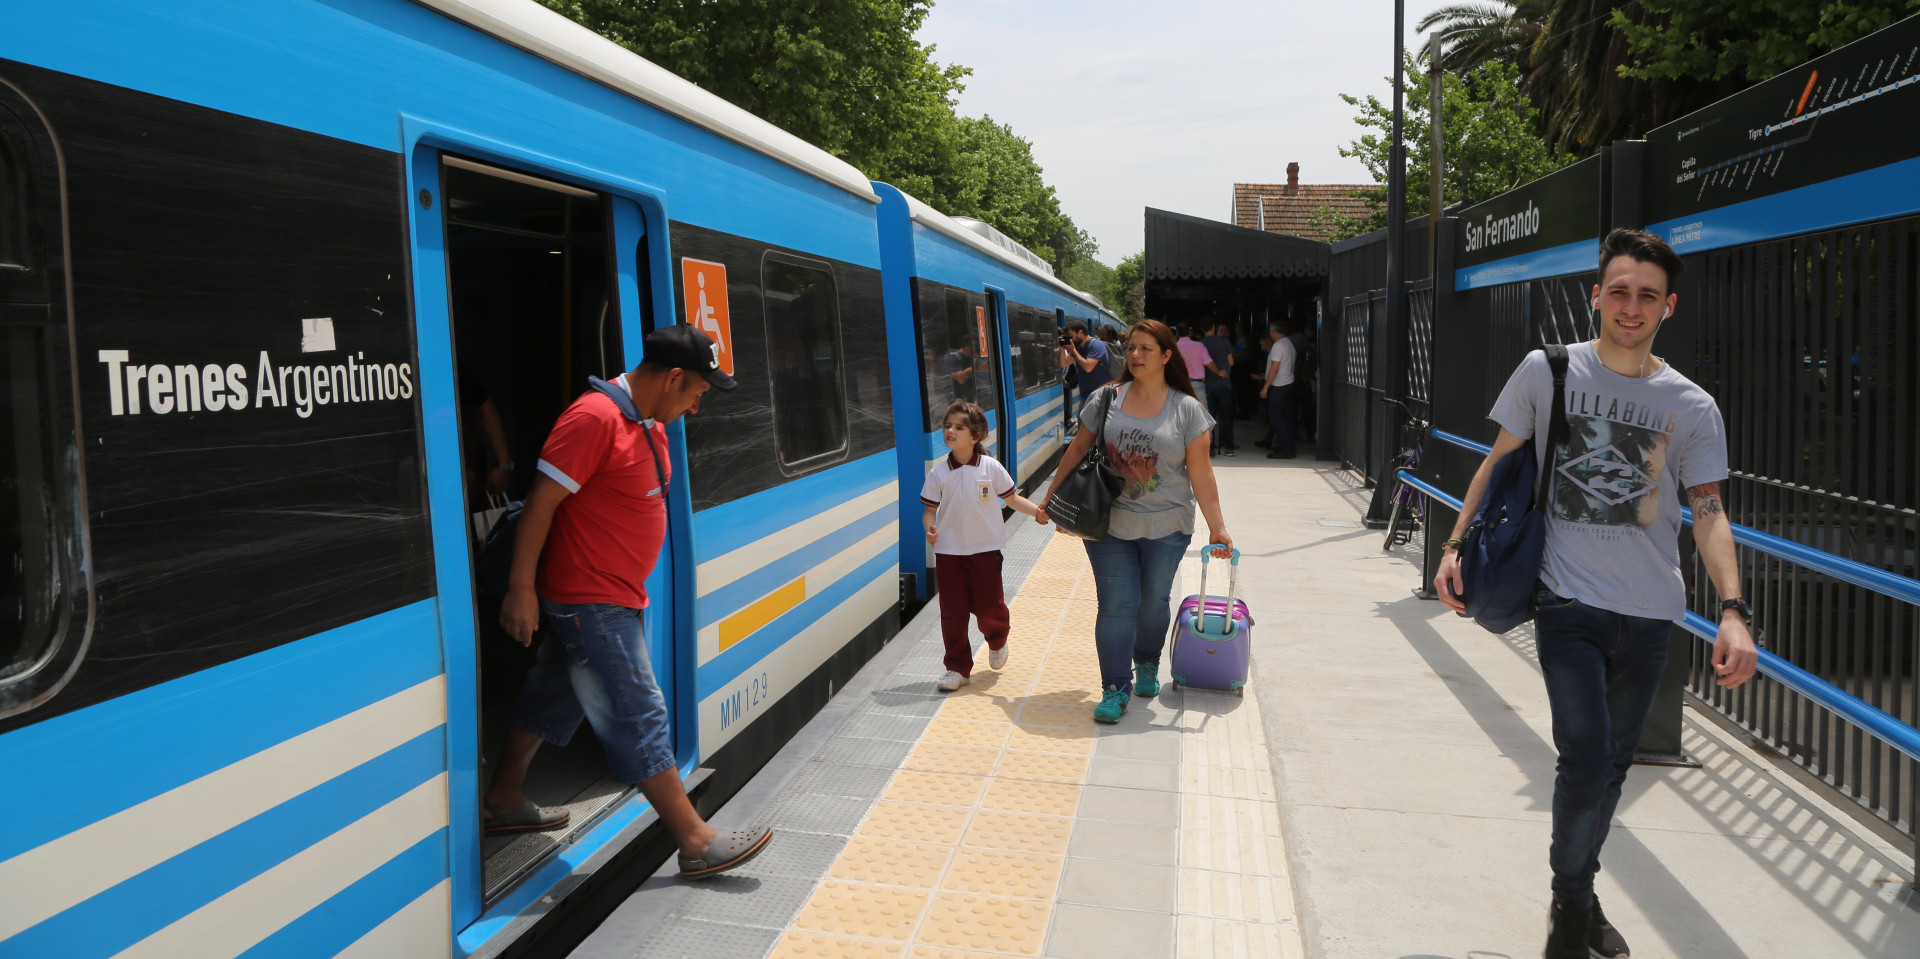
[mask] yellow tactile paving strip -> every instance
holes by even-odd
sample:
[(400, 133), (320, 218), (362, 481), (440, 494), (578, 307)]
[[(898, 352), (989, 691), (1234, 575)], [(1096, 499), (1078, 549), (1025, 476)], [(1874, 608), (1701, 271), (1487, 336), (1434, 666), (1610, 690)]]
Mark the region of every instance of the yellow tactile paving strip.
[[(1011, 661), (1000, 671), (987, 668), (983, 651), (971, 684), (951, 695), (773, 951), (772, 957), (911, 957), (915, 959), (1046, 955), (1082, 798), (1087, 786), (1100, 734), (1090, 715), (1099, 698), (1093, 629), (1096, 612), (1091, 574), (1079, 541), (1056, 536), (1012, 601)], [(1180, 753), (1176, 903), (1167, 955), (1302, 957), (1265, 740), (1255, 700), (1182, 690)]]

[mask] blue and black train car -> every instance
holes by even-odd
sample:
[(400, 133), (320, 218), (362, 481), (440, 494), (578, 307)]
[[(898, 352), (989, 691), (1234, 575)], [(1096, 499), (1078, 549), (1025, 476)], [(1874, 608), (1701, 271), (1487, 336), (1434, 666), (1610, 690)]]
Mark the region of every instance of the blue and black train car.
[(739, 384), (672, 428), (668, 542), (649, 587), (648, 650), (673, 712), (676, 756), (709, 809), (737, 789), (898, 629), (904, 603), (927, 595), (916, 491), (939, 446), (931, 421), (955, 395), (948, 354), (970, 354), (970, 396), (992, 412), (997, 452), (1029, 487), (1059, 452), (1062, 387), (1053, 345), (1062, 323), (1103, 313), (1011, 245), (950, 219), (528, 0), (211, 0), (189, 5), (73, 0), (11, 15), (0, 37), (0, 313), (7, 401), (0, 520), (9, 547), (0, 663), (0, 957), (493, 956), (539, 938), (600, 870), (667, 852), (644, 799), (608, 777), (589, 729), (539, 755), (527, 791), (574, 812), (567, 831), (485, 839), (478, 802), (528, 660), (473, 585), (474, 515), (528, 486), (546, 429), (586, 381), (633, 367), (646, 330), (682, 321), (709, 331)]
[(0, 767), (8, 771), (0, 840), (0, 956), (478, 955), (499, 953), (652, 821), (643, 800), (606, 776), (588, 731), (535, 764), (535, 793), (575, 809), (571, 833), (484, 841), (477, 800), (526, 660), (499, 636), (469, 574), (483, 477), (505, 464), (511, 493), (525, 489), (547, 426), (585, 382), (632, 366), (647, 328), (684, 319), (719, 333), (740, 386), (674, 430), (670, 542), (648, 591), (651, 656), (673, 706), (682, 771), (723, 794), (752, 772), (899, 624), (897, 469), (875, 190), (859, 172), (531, 3), (490, 0), (156, 4), (82, 0), (13, 13), (0, 37), (0, 315), (7, 360), (7, 629), (0, 637)]
[[(918, 530), (921, 507), (916, 496), (923, 477), (946, 452), (939, 427), (942, 414), (956, 399), (974, 402), (985, 410), (991, 430), (989, 447), (1024, 489), (1030, 489), (1048, 472), (1064, 447), (1064, 395), (1057, 343), (1066, 324), (1074, 319), (1094, 322), (1101, 310), (1098, 301), (1058, 280), (1041, 259), (979, 221), (948, 217), (888, 184), (874, 184), (881, 197), (880, 232), (887, 287), (890, 358), (896, 372), (894, 419), (899, 458), (901, 529)], [(923, 539), (907, 537), (901, 543), (901, 571), (913, 578), (920, 598), (928, 596), (929, 548)]]

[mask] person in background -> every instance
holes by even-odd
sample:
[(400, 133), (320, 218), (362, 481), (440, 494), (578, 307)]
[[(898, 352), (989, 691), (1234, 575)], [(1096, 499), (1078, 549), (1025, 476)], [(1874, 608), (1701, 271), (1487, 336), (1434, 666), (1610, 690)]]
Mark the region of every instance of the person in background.
[(1293, 408), (1295, 413), (1295, 437), (1311, 438), (1315, 431), (1315, 401), (1312, 378), (1314, 370), (1315, 354), (1306, 322), (1289, 322), (1293, 329), (1289, 336), (1295, 347)]
[(457, 364), (457, 393), (463, 413), (472, 418), (465, 421), (469, 431), (477, 426), (485, 444), (484, 469), (477, 468), (473, 471), (480, 475), (482, 487), (487, 494), (504, 495), (507, 491), (514, 465), (510, 456), (501, 417), (490, 392), (481, 378), (464, 364)]
[(1269, 459), (1290, 459), (1296, 457), (1293, 400), (1295, 380), (1294, 370), (1297, 354), (1287, 321), (1281, 320), (1272, 325), (1272, 345), (1268, 354), (1267, 368), (1260, 394), (1268, 403)]
[(1006, 535), (1000, 503), (1033, 517), (1044, 526), (1048, 521), (1045, 513), (1020, 494), (1005, 466), (986, 453), (985, 440), (989, 431), (985, 411), (971, 402), (954, 402), (943, 416), (943, 439), (950, 453), (929, 472), (920, 495), (924, 510), (923, 524), (928, 542), (934, 546), (946, 670), (936, 687), (946, 693), (968, 684), (975, 657), (968, 637), (968, 617), (976, 618), (988, 646), (990, 668), (999, 669), (1006, 664), (1010, 615), (1005, 603), (1002, 570)]
[[(1193, 392), (1205, 403), (1207, 396), (1205, 382), (1211, 358), (1203, 340), (1211, 324), (1211, 320), (1196, 320), (1187, 327), (1186, 334), (1179, 340), (1178, 347), (1190, 379)], [(1219, 417), (1215, 412), (1216, 427), (1212, 434), (1210, 455), (1219, 455)]]
[(1099, 329), (1098, 338), (1106, 347), (1108, 354), (1108, 362), (1109, 382), (1119, 377), (1125, 368), (1125, 351), (1120, 341), (1120, 335), (1116, 328), (1102, 324)]
[(1213, 445), (1216, 454), (1232, 457), (1238, 450), (1234, 440), (1234, 395), (1230, 377), (1234, 363), (1232, 345), (1227, 337), (1231, 327), (1225, 321), (1213, 323), (1208, 335), (1201, 341), (1207, 355), (1204, 382), (1204, 395), (1209, 411), (1216, 423)]
[(1192, 388), (1172, 330), (1158, 321), (1144, 320), (1133, 327), (1127, 341), (1128, 366), (1119, 383), (1103, 390), (1083, 412), (1080, 431), (1064, 454), (1040, 510), (1084, 458), (1098, 436), (1104, 438), (1107, 457), (1125, 483), (1113, 505), (1106, 537), (1084, 543), (1095, 576), (1098, 610), (1095, 632), (1103, 695), (1093, 714), (1096, 722), (1118, 723), (1135, 693), (1149, 698), (1159, 693), (1158, 667), (1171, 623), (1171, 583), (1193, 536), (1196, 505), (1207, 521), (1216, 557), (1230, 557), (1232, 542), (1225, 525), (1209, 454), (1211, 418)]
[(1060, 364), (1063, 369), (1070, 369), (1077, 374), (1077, 385), (1081, 409), (1090, 393), (1110, 381), (1107, 344), (1089, 335), (1087, 324), (1080, 320), (1071, 320), (1067, 326), (1068, 339), (1060, 350)]

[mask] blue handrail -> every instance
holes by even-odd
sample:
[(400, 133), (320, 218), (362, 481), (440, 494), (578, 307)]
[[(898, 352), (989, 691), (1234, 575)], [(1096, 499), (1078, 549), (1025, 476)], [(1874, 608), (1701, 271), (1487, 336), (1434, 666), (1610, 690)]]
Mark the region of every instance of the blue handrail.
[[(1798, 543), (1735, 523), (1730, 523), (1735, 542), (1765, 554), (1910, 604), (1920, 605), (1920, 582), (1856, 561), (1804, 546)], [(1491, 453), (1491, 447), (1436, 428), (1432, 435), (1448, 443), (1483, 454)], [(1682, 521), (1691, 526), (1694, 521), (1691, 509), (1682, 507)], [(1448, 503), (1456, 510), (1460, 508), (1458, 500)]]
[[(1758, 650), (1760, 672), (1846, 719), (1909, 757), (1920, 760), (1920, 731), (1889, 714), (1849, 694), (1768, 650), (1763, 648)], [(1718, 626), (1697, 613), (1689, 611), (1680, 625), (1709, 643), (1715, 642)]]
[[(1758, 671), (1845, 719), (1915, 760), (1920, 760), (1920, 731), (1773, 653), (1763, 648), (1758, 650)], [(1457, 510), (1462, 508), (1462, 501), (1401, 469), (1396, 475), (1401, 481)], [(1717, 636), (1717, 625), (1695, 612), (1688, 611), (1679, 625), (1712, 644)], [(1792, 547), (1791, 552), (1814, 554), (1825, 564), (1853, 562), (1748, 529), (1750, 534)], [(1913, 581), (1874, 569), (1880, 575), (1913, 585)], [(1781, 555), (1782, 560), (1794, 561), (1791, 556)], [(1849, 580), (1870, 589), (1874, 586)], [(1435, 435), (1449, 437), (1436, 430)], [(1746, 528), (1735, 525), (1736, 531)]]

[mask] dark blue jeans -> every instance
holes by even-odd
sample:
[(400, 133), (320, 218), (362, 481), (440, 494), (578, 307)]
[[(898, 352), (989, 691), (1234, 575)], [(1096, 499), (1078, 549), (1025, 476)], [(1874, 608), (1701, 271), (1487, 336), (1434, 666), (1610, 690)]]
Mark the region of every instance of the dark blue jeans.
[(1558, 763), (1552, 805), (1552, 836), (1549, 856), (1554, 900), (1585, 904), (1591, 898), (1600, 853), (1667, 661), (1671, 622), (1620, 614), (1556, 595), (1541, 585), (1535, 593), (1537, 650), (1548, 693)]
[(1232, 448), (1236, 446), (1233, 430), (1234, 420), (1234, 409), (1232, 389), (1229, 383), (1223, 380), (1216, 382), (1209, 381), (1205, 387), (1205, 397), (1209, 412), (1216, 422), (1213, 445), (1217, 449)]
[(1296, 456), (1295, 441), (1295, 413), (1293, 401), (1295, 384), (1268, 387), (1268, 423), (1271, 439), (1271, 450), (1283, 457)]
[(541, 599), (540, 604), (547, 635), (538, 649), (536, 663), (528, 672), (511, 723), (546, 742), (564, 747), (585, 717), (599, 739), (610, 774), (620, 783), (639, 783), (675, 766), (668, 707), (651, 669), (641, 611), (610, 604), (561, 604)]
[(1192, 539), (1190, 534), (1176, 532), (1163, 538), (1130, 540), (1111, 537), (1084, 543), (1095, 576), (1098, 607), (1095, 636), (1103, 687), (1131, 691), (1133, 663), (1159, 664), (1171, 623), (1171, 592), (1173, 579)]

